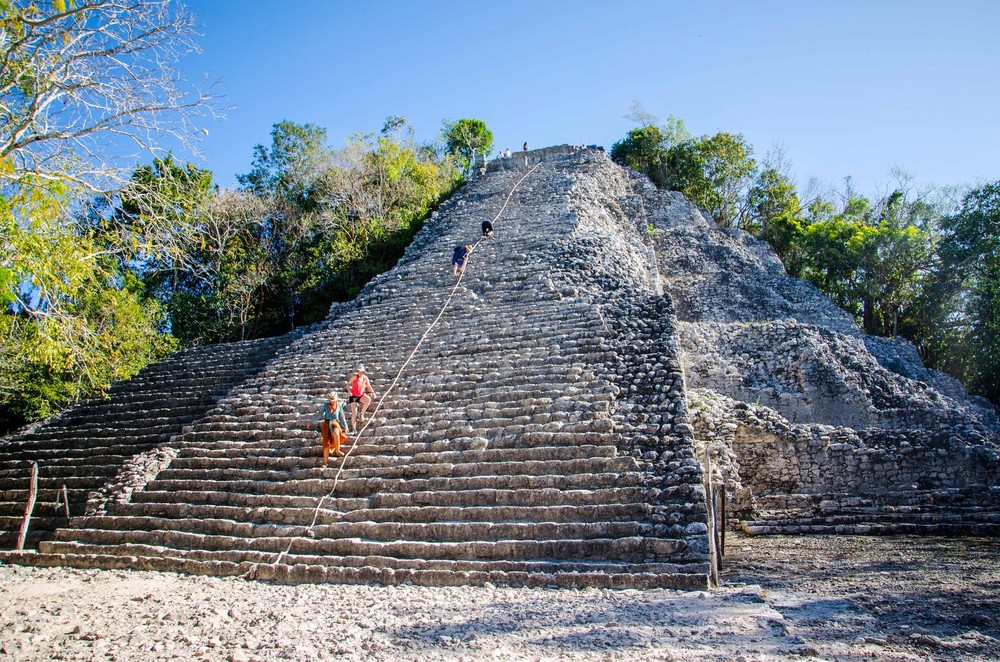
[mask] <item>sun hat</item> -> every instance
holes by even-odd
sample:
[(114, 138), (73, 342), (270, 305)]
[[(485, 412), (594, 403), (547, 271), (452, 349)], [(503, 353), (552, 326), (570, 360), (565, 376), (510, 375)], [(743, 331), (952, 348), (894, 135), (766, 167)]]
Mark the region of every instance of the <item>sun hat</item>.
[(359, 365), (356, 371), (357, 372), (362, 372), (362, 373), (366, 372), (365, 366), (362, 364), (363, 365)]

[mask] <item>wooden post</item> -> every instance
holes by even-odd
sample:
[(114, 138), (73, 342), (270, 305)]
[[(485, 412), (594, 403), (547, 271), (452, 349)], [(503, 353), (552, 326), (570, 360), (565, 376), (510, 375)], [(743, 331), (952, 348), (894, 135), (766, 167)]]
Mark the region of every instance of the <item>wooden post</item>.
[(68, 493), (65, 484), (62, 487), (62, 498), (65, 512), (65, 516), (68, 521), (70, 518), (70, 510), (68, 500)]
[(724, 534), (721, 523), (723, 519), (721, 512), (721, 495), (725, 489), (713, 484), (713, 513), (715, 525), (713, 532), (715, 537), (716, 557), (716, 562), (717, 570), (721, 573), (723, 566), (724, 547), (722, 541), (722, 537)]
[(714, 501), (714, 496), (712, 492), (711, 473), (711, 461), (708, 449), (706, 447), (705, 452), (705, 475), (704, 486), (706, 493), (706, 500), (708, 527), (707, 537), (709, 548), (709, 582), (711, 586), (718, 586), (719, 582), (718, 563), (718, 555), (716, 547), (716, 525)]
[(725, 554), (726, 533), (727, 523), (727, 495), (726, 486), (724, 482), (721, 491), (721, 543), (720, 556), (724, 558)]
[(26, 540), (30, 521), (37, 495), (38, 463), (33, 461), (31, 471), (28, 501), (24, 517), (22, 522), (16, 547), (16, 551), (22, 551)]

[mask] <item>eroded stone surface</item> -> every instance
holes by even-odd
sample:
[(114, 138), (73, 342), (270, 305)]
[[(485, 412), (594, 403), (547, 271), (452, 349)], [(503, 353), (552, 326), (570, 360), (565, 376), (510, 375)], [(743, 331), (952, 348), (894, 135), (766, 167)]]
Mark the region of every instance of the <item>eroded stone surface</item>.
[(866, 337), (850, 317), (809, 284), (789, 277), (769, 247), (739, 231), (725, 231), (711, 225), (682, 195), (657, 191), (643, 178), (636, 177), (634, 187), (641, 193), (646, 217), (654, 227), (656, 254), (664, 288), (675, 302), (680, 355), (686, 378), (688, 404), (700, 446), (709, 448), (729, 486), (733, 515), (751, 519), (767, 512), (784, 511), (784, 521), (753, 527), (757, 533), (781, 530), (781, 524), (799, 532), (865, 527), (865, 532), (908, 530), (995, 532), (1000, 524), (1000, 424), (992, 407), (980, 398), (970, 398), (954, 379), (923, 367), (913, 346), (903, 340)]

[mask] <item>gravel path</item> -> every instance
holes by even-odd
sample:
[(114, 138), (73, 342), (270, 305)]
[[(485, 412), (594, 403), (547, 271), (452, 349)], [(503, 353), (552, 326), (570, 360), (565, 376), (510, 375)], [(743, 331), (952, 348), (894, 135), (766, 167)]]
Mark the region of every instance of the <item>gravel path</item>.
[(167, 573), (0, 567), (0, 659), (169, 660), (359, 660), (560, 659), (583, 660), (761, 660), (808, 656), (832, 659), (1000, 659), (1000, 541), (912, 538), (734, 538), (730, 536), (724, 587), (712, 592), (565, 590), (478, 588), (371, 587), (328, 585), (284, 586), (226, 578), (185, 577)]

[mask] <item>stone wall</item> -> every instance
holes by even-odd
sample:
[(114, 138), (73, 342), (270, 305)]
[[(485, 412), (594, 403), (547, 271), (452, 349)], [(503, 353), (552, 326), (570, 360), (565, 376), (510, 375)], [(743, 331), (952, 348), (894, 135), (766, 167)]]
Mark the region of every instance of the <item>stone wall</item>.
[(997, 489), (1000, 484), (1000, 423), (993, 408), (980, 398), (970, 398), (956, 381), (923, 366), (913, 346), (904, 340), (867, 337), (848, 315), (809, 283), (790, 278), (769, 246), (739, 231), (718, 229), (680, 194), (657, 191), (645, 178), (635, 175), (632, 188), (643, 198), (640, 212), (652, 224), (662, 286), (675, 303), (680, 360), (684, 372), (689, 410), (698, 446), (709, 450), (720, 478), (726, 479), (736, 517), (751, 517), (764, 511), (861, 499), (891, 507), (941, 498), (941, 492), (961, 491), (969, 504), (979, 504), (979, 495), (1000, 511)]

